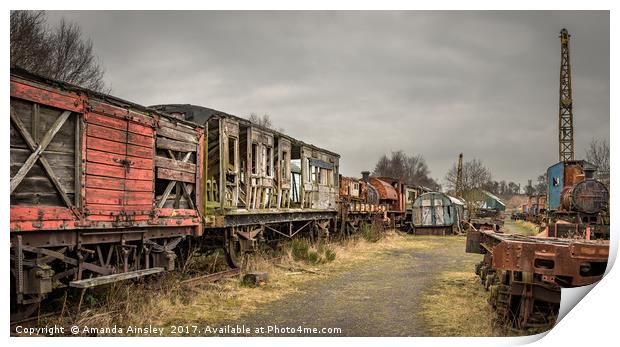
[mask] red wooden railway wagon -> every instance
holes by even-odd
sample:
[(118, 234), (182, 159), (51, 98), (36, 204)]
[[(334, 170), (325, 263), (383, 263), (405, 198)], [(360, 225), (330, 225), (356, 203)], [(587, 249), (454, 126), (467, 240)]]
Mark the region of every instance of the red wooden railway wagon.
[(196, 185), (202, 173), (204, 128), (163, 113), (116, 98), (36, 76), (25, 71), (13, 69), (10, 80), (10, 171), (10, 216), (12, 308), (22, 308), (21, 314), (28, 314), (58, 283), (81, 288), (173, 269), (175, 262), (175, 248), (185, 237), (202, 235), (201, 214), (203, 199)]

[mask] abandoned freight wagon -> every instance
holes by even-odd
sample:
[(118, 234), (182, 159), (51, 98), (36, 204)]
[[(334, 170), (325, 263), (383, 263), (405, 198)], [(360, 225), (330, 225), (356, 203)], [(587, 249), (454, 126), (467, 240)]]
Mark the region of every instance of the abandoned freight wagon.
[[(205, 203), (202, 211), (208, 236), (225, 237), (227, 258), (231, 266), (237, 267), (243, 255), (257, 249), (259, 240), (272, 240), (292, 237), (302, 231), (310, 232), (311, 237), (326, 237), (336, 224), (339, 187), (339, 155), (293, 138), (282, 133), (253, 123), (246, 119), (208, 108), (194, 105), (173, 104), (152, 106), (156, 109), (204, 126), (206, 130), (206, 148), (202, 180), (205, 188), (204, 193)], [(293, 166), (301, 168), (300, 174), (294, 173)]]
[(442, 235), (453, 234), (459, 230), (460, 221), (464, 213), (464, 205), (457, 199), (452, 199), (447, 195), (440, 192), (429, 192), (421, 195), (414, 201), (412, 214), (413, 218), (412, 223), (414, 235)]
[(71, 287), (84, 288), (125, 278), (131, 278), (173, 269), (179, 243), (188, 236), (201, 236), (203, 231), (199, 212), (203, 204), (202, 190), (198, 189), (202, 170), (204, 128), (177, 118), (130, 102), (31, 74), (25, 70), (12, 69), (10, 79), (10, 213), (12, 319), (30, 314), (58, 282)]

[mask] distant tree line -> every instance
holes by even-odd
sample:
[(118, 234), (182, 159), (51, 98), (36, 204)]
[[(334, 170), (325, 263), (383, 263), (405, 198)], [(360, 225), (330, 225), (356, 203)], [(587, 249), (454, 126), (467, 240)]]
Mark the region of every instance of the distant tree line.
[(380, 157), (376, 164), (372, 174), (375, 176), (389, 177), (398, 179), (410, 185), (424, 186), (433, 190), (440, 190), (442, 186), (430, 177), (430, 171), (426, 162), (422, 155), (410, 155), (406, 154), (401, 150), (392, 152), (389, 156), (385, 154)]

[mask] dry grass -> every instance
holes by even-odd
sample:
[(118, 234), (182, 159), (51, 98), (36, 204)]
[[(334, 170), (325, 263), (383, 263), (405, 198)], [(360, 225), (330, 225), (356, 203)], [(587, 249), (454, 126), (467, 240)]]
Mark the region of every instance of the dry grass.
[[(181, 284), (181, 280), (185, 278), (180, 272), (168, 273), (158, 278), (139, 283), (123, 282), (91, 292), (87, 292), (81, 314), (67, 313), (63, 316), (44, 319), (39, 323), (49, 325), (57, 324), (67, 326), (74, 324), (103, 327), (116, 325), (120, 326), (137, 325), (167, 326), (177, 324), (213, 324), (224, 321), (233, 321), (244, 315), (258, 310), (266, 304), (273, 302), (298, 291), (305, 282), (326, 277), (348, 269), (370, 258), (392, 250), (412, 249), (426, 250), (444, 246), (446, 241), (431, 237), (408, 237), (389, 230), (379, 242), (369, 242), (361, 238), (344, 240), (329, 245), (329, 249), (335, 252), (335, 259), (329, 262), (309, 263), (305, 261), (295, 261), (290, 246), (283, 247), (283, 255), (277, 262), (273, 262), (273, 254), (256, 254), (249, 261), (246, 269), (267, 272), (270, 278), (265, 285), (254, 288), (243, 286), (239, 277), (226, 279), (216, 283), (201, 283), (191, 286)], [(217, 256), (215, 260), (210, 258), (196, 258), (199, 263), (192, 265), (194, 269), (219, 267)], [(298, 271), (288, 269), (307, 269), (312, 272)]]
[(430, 290), (424, 296), (422, 301), (423, 317), (428, 330), (434, 336), (505, 336), (506, 332), (494, 323), (494, 312), (487, 301), (488, 295), (482, 288), (478, 277), (471, 271), (442, 272)]
[(514, 227), (511, 228), (511, 230), (517, 233), (528, 236), (532, 236), (537, 235), (541, 231), (539, 225), (526, 221), (518, 220), (513, 223)]

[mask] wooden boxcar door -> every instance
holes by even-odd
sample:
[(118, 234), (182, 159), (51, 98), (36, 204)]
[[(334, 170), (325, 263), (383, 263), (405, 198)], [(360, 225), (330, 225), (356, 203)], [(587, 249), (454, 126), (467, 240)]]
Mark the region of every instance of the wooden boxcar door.
[(152, 118), (136, 114), (132, 117), (128, 115), (126, 110), (93, 101), (90, 111), (84, 114), (85, 140), (85, 192), (84, 211), (88, 221), (110, 221), (118, 223), (148, 220), (153, 208), (153, 137)]

